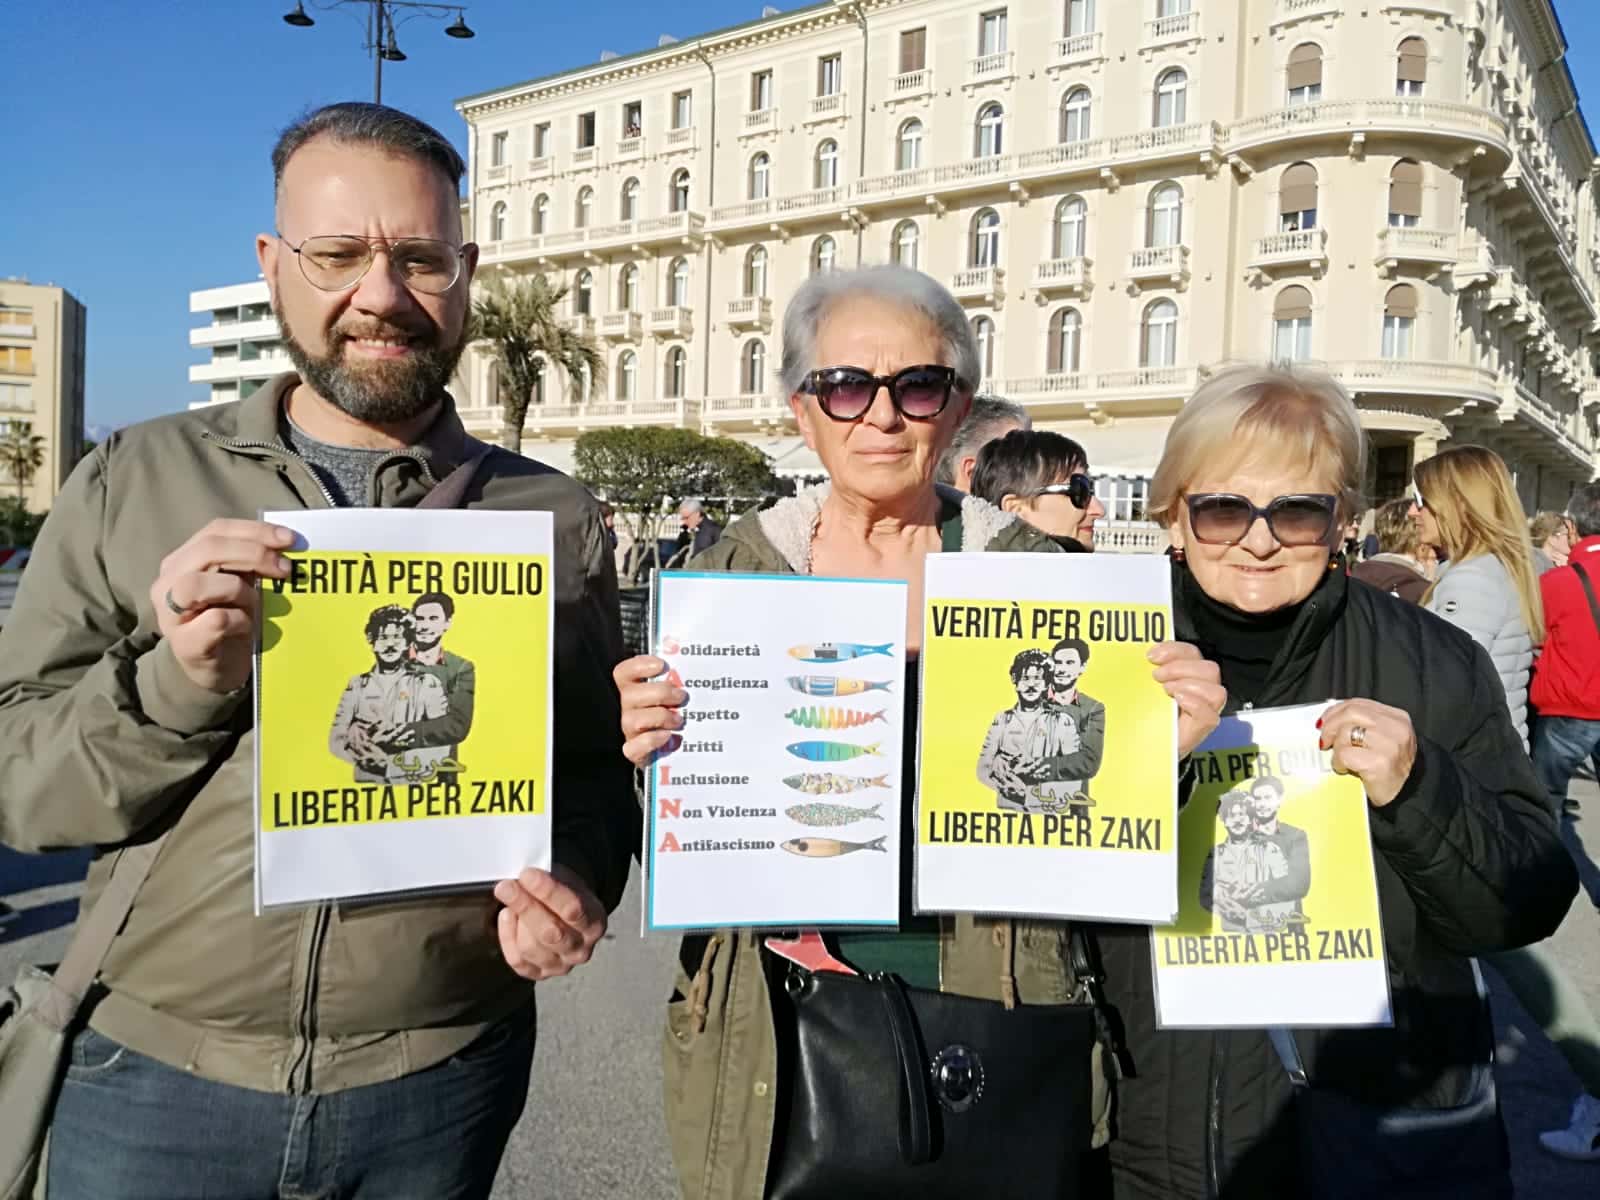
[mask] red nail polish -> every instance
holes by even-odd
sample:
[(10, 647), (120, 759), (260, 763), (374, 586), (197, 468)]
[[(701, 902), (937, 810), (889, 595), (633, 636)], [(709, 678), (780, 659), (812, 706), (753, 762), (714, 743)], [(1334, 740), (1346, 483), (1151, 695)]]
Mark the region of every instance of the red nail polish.
[(1323, 725), (1323, 721), (1320, 717), (1316, 722), (1316, 728), (1320, 730)]

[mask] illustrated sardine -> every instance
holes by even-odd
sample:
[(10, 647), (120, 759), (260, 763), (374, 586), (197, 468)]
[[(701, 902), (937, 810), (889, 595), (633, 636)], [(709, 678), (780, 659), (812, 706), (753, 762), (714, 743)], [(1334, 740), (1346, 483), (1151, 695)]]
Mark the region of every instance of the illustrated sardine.
[(849, 729), (876, 721), (886, 721), (886, 710), (867, 712), (824, 706), (797, 707), (785, 714), (786, 718), (800, 727), (814, 729)]
[(794, 676), (787, 679), (789, 686), (800, 693), (820, 697), (839, 697), (877, 690), (890, 691), (892, 681), (872, 681), (850, 678), (838, 678), (826, 676)]
[(782, 782), (787, 786), (808, 795), (846, 794), (872, 787), (890, 788), (887, 775), (861, 777), (819, 772), (808, 772), (785, 777)]
[(824, 741), (806, 741), (789, 744), (786, 749), (796, 756), (810, 761), (829, 762), (846, 761), (866, 755), (881, 755), (881, 742), (865, 746), (848, 743)]
[(869, 850), (888, 853), (884, 843), (887, 835), (883, 835), (865, 843), (848, 842), (835, 839), (810, 837), (791, 839), (782, 843), (780, 848), (798, 856), (812, 858), (829, 858), (864, 850)]
[(816, 802), (789, 807), (786, 811), (786, 817), (802, 824), (817, 827), (827, 827), (845, 825), (868, 819), (883, 819), (880, 812), (881, 802), (868, 808), (855, 808), (842, 805)]
[(790, 647), (788, 653), (800, 661), (815, 663), (836, 663), (851, 659), (876, 655), (891, 656), (893, 642), (881, 644), (839, 643), (801, 644)]

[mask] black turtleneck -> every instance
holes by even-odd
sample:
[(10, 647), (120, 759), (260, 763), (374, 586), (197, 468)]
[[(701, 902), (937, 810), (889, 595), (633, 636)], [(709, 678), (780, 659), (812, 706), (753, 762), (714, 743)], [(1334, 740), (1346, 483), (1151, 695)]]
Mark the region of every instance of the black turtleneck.
[(1202, 654), (1219, 665), (1222, 682), (1228, 693), (1230, 708), (1258, 702), (1269, 680), (1273, 666), (1305, 604), (1305, 600), (1264, 614), (1247, 614), (1208, 596), (1188, 569), (1179, 570), (1180, 601), (1194, 627)]

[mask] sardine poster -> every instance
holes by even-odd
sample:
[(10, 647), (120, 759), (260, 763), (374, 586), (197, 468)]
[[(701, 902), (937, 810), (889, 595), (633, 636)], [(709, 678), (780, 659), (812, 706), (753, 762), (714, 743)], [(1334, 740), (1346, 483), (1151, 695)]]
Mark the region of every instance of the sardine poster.
[(1176, 914), (1176, 707), (1153, 677), (1148, 651), (1171, 637), (1170, 564), (1157, 556), (943, 554), (927, 558), (922, 655), (922, 701), (916, 825), (915, 902), (918, 910), (1166, 922)]
[(761, 574), (662, 572), (657, 575), (652, 601), (651, 650), (667, 664), (665, 678), (688, 693), (681, 735), (651, 766), (643, 858), (647, 891), (642, 920), (645, 931), (737, 927), (896, 926), (903, 845), (902, 806), (908, 586), (904, 582)]
[(554, 534), (550, 513), (344, 509), (263, 513), (263, 519), (297, 532), (288, 580), (263, 580), (255, 682), (257, 779), (255, 799), (256, 907), (489, 884), (529, 866), (549, 867)]
[(1369, 828), (1369, 806), (1359, 780), (1332, 772), (1331, 753), (1320, 750), (1316, 723), (1327, 703), (1239, 713), (1226, 719), (1192, 758), (1196, 778), (1180, 819), (1180, 912), (1176, 924), (1151, 930), (1159, 1025), (1172, 1028), (1389, 1025), (1391, 1021), (1389, 985)]

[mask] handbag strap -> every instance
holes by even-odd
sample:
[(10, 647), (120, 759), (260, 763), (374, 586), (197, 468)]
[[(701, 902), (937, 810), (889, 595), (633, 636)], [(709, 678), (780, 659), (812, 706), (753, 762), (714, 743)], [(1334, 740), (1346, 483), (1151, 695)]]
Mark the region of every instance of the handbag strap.
[(415, 505), (420, 509), (451, 509), (461, 507), (467, 490), (479, 468), (495, 447), (466, 434), (465, 442), (469, 450), (467, 457)]
[(899, 1067), (902, 1099), (899, 1116), (899, 1147), (902, 1159), (908, 1166), (917, 1166), (933, 1161), (932, 1125), (927, 1092), (924, 1082), (915, 1024), (909, 1001), (896, 977), (883, 972), (871, 979), (879, 990), (895, 1046), (896, 1060)]
[(1580, 562), (1572, 561), (1568, 564), (1574, 569), (1585, 593), (1590, 611), (1598, 632), (1600, 632), (1600, 600), (1597, 600), (1596, 593), (1588, 574)]

